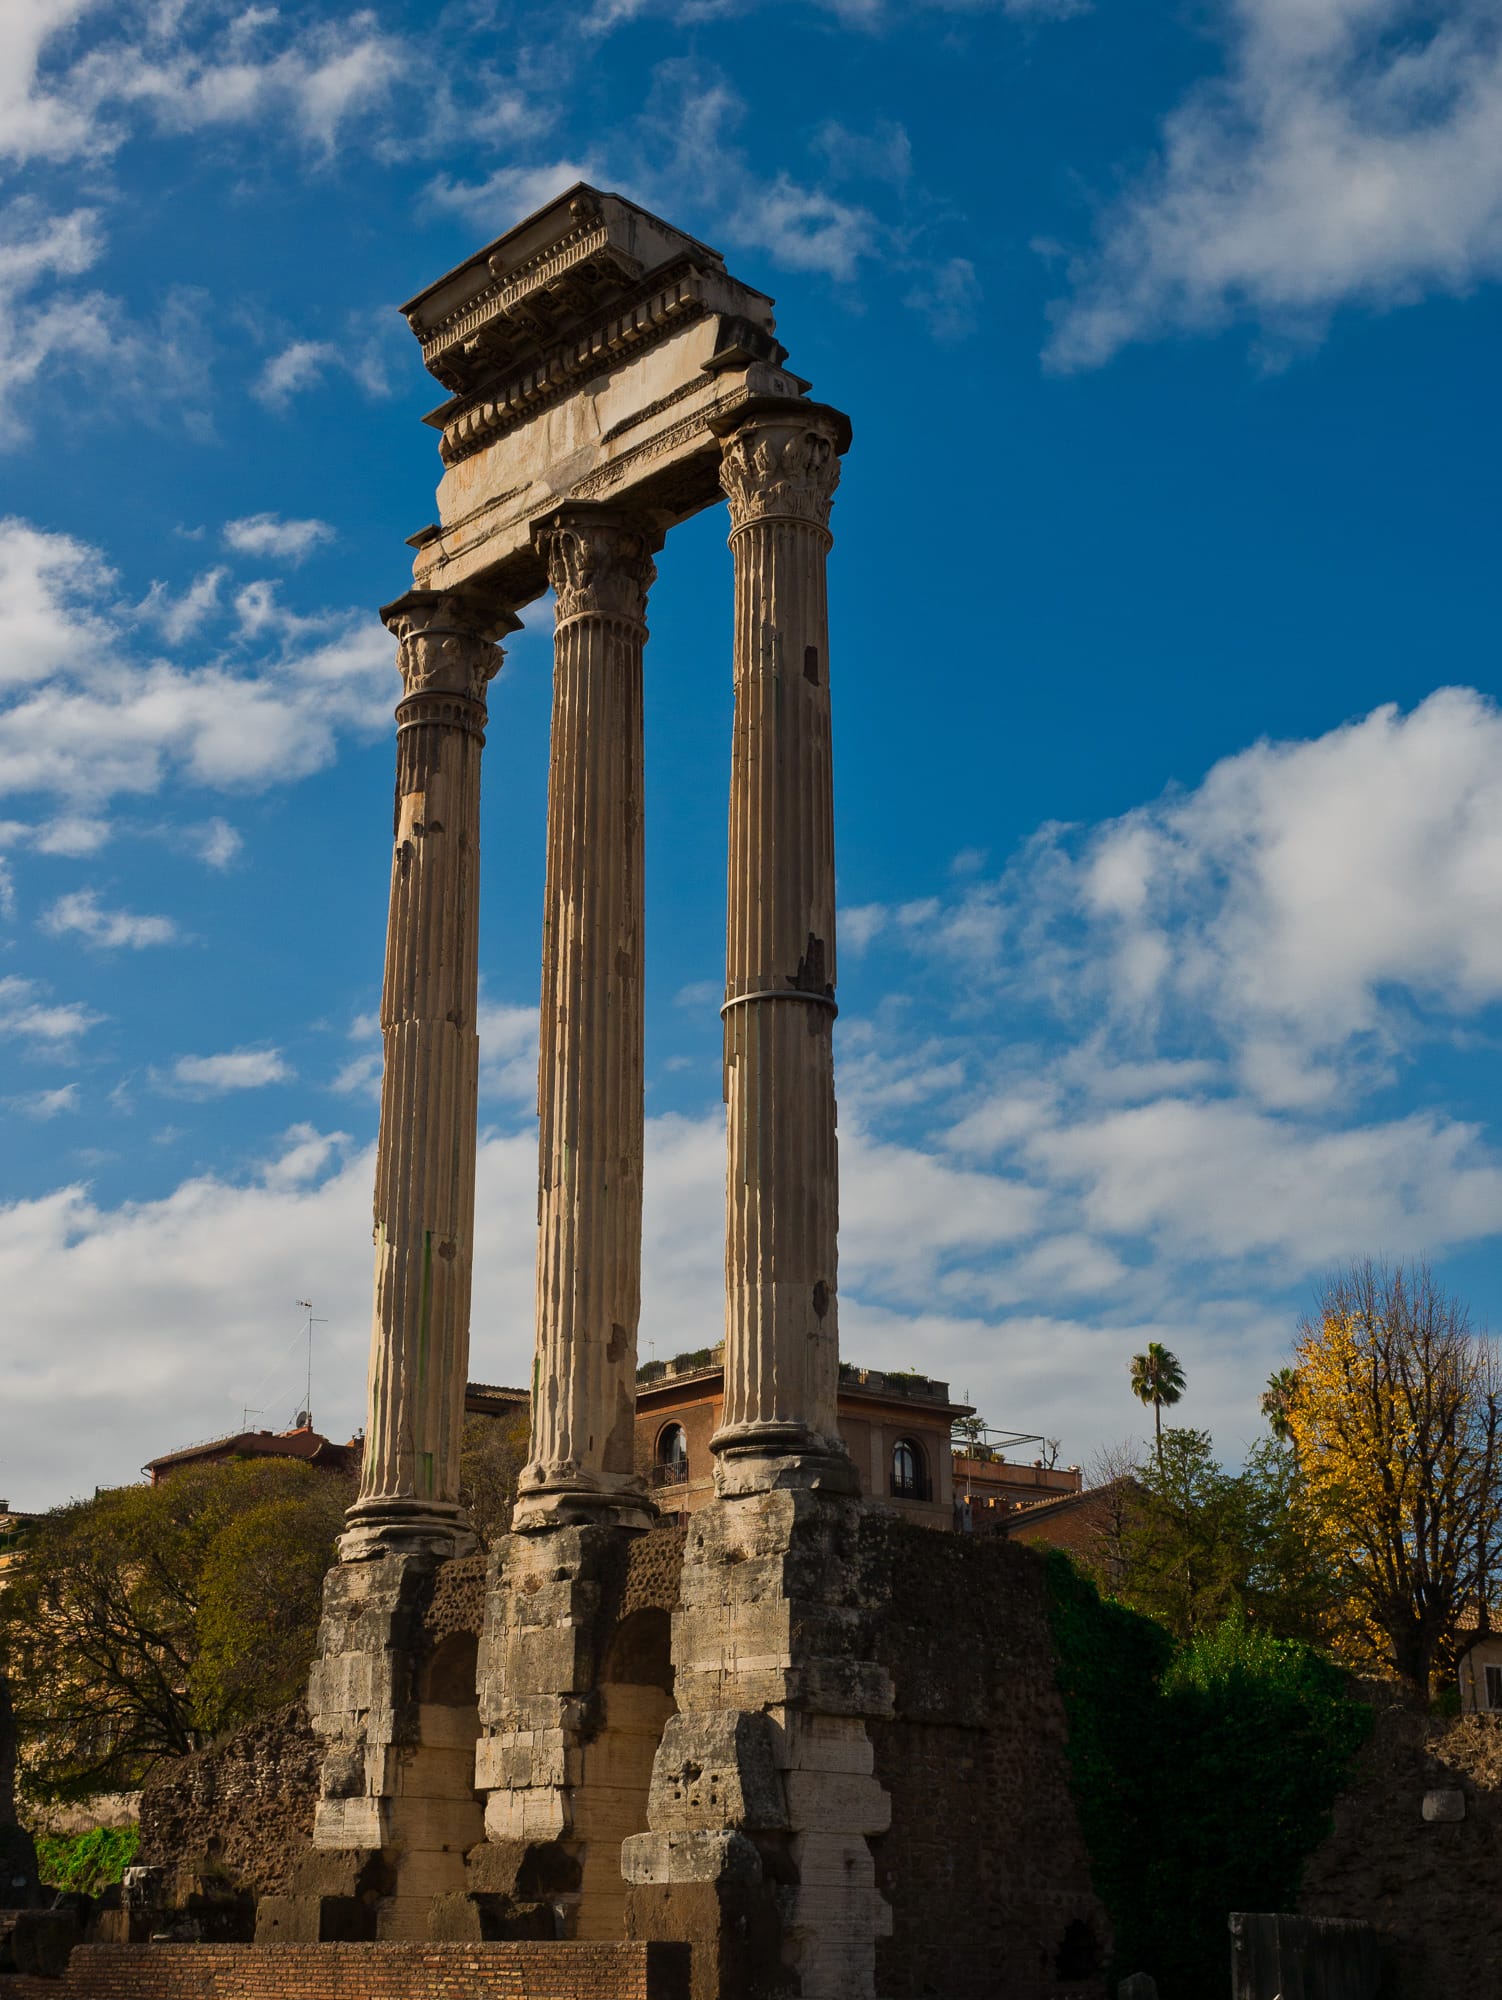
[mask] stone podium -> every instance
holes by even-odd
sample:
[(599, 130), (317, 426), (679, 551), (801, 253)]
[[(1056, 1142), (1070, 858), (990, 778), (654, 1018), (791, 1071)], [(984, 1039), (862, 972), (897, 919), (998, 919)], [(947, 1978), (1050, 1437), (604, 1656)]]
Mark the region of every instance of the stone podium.
[[(314, 1839), (324, 1852), (389, 1872), (382, 1936), (469, 1935), (525, 1903), (565, 1937), (694, 1941), (694, 1995), (870, 1996), (885, 1912), (867, 1840), (887, 1823), (865, 1722), (891, 1709), (856, 1578), (861, 1500), (838, 1430), (834, 863), (826, 553), (848, 422), (789, 370), (766, 297), (729, 274), (719, 254), (622, 198), (579, 185), (432, 285), (402, 309), (446, 398), (425, 420), (439, 433), (438, 521), (415, 535), (412, 587), (381, 614), (398, 640), (397, 804), (382, 1022), (385, 1052), (375, 1210), (376, 1264), (365, 1462), (326, 1605), (309, 1706), (326, 1748)], [(629, 1605), (627, 1555), (656, 1513), (632, 1459), (640, 1286), (643, 1100), (642, 680), (654, 554), (674, 524), (726, 501), (735, 574), (724, 1064), (727, 1134), (725, 1399), (714, 1450), (717, 1498), (690, 1525), (670, 1649)], [(466, 1666), (423, 1637), (436, 1575), (473, 1547), (457, 1492), (475, 1221), (479, 800), (488, 693), (519, 611), (551, 587), (556, 619), (542, 955), (539, 1224), (531, 1445), (511, 1533), (489, 1554), (479, 1655)]]

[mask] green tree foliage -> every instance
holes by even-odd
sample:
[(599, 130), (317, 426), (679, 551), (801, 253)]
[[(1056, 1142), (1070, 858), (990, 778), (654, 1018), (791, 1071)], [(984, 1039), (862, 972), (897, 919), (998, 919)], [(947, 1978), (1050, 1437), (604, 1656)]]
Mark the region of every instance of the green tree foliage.
[(320, 1615), (323, 1582), (350, 1495), (345, 1483), (313, 1471), (298, 1491), (265, 1497), (227, 1522), (208, 1547), (200, 1577), (196, 1629), (198, 1649), (188, 1683), (199, 1728), (211, 1734), (238, 1726), (259, 1712), (297, 1698), (306, 1682)]
[(474, 1414), (466, 1417), (461, 1444), (460, 1496), (477, 1535), (488, 1549), (500, 1535), (507, 1533), (517, 1497), (520, 1475), (527, 1459), (530, 1441), (530, 1423), (525, 1411), (509, 1418)]
[(1185, 1641), (1206, 1632), (1236, 1611), (1279, 1636), (1312, 1640), (1321, 1632), (1334, 1590), (1322, 1538), (1314, 1533), (1298, 1503), (1299, 1473), (1293, 1450), (1268, 1440), (1254, 1446), (1240, 1472), (1229, 1472), (1217, 1461), (1208, 1432), (1171, 1427), (1162, 1433), (1156, 1457), (1140, 1469), (1121, 1539), (1122, 1555), (1117, 1595)]
[(43, 1516), (28, 1539), (25, 1560), (0, 1598), (0, 1650), (9, 1674), (25, 1790), (40, 1800), (63, 1800), (135, 1785), (156, 1758), (195, 1750), (217, 1732), (297, 1691), (316, 1642), (320, 1587), (351, 1492), (348, 1481), (289, 1460), (262, 1459), (182, 1470), (159, 1486), (117, 1488)]
[(1292, 1444), (1294, 1440), (1293, 1414), (1299, 1383), (1298, 1370), (1286, 1366), (1270, 1374), (1266, 1387), (1259, 1399), (1260, 1413), (1267, 1422), (1275, 1439), (1281, 1443)]
[(1111, 1918), (1116, 1939), (1115, 1978), (1140, 1969), (1155, 1975), (1164, 2000), (1199, 2000), (1224, 1988), (1230, 1910), (1292, 1908), (1306, 1859), (1326, 1833), (1335, 1796), (1370, 1723), (1370, 1710), (1347, 1694), (1343, 1675), (1304, 1645), (1251, 1626), (1238, 1610), (1178, 1647), (1161, 1627), (1101, 1598), (1060, 1551), (1046, 1558), (1050, 1619), (1068, 1723), (1071, 1781), (1098, 1893)]
[(1162, 1453), (1162, 1409), (1176, 1404), (1181, 1398), (1186, 1385), (1184, 1371), (1176, 1356), (1161, 1343), (1151, 1342), (1143, 1353), (1133, 1356), (1129, 1365), (1132, 1392), (1142, 1404), (1153, 1408), (1158, 1458)]
[(76, 1836), (42, 1835), (36, 1841), (40, 1880), (46, 1885), (64, 1891), (96, 1896), (122, 1879), (127, 1868), (133, 1865), (139, 1845), (139, 1829), (134, 1826), (115, 1828), (100, 1827)]

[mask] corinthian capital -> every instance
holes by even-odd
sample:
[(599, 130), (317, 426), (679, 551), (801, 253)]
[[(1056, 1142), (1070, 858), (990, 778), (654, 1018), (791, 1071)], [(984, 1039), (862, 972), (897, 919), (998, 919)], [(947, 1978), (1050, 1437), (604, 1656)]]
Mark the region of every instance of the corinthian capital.
[(557, 618), (559, 625), (581, 616), (644, 623), (647, 594), (656, 576), (649, 538), (639, 525), (618, 513), (580, 505), (561, 510), (534, 528), (534, 542), (547, 561), (549, 579), (557, 598)]
[(719, 478), (729, 503), (733, 530), (767, 518), (791, 519), (827, 527), (832, 500), (841, 472), (835, 425), (812, 413), (796, 412), (753, 418), (725, 439)]
[(415, 590), (382, 610), (383, 620), (398, 640), (397, 664), (403, 678), (406, 698), (427, 694), (457, 696), (483, 704), (488, 683), (499, 670), (504, 656), (496, 638), (517, 628), (520, 622), (510, 613), (458, 594)]

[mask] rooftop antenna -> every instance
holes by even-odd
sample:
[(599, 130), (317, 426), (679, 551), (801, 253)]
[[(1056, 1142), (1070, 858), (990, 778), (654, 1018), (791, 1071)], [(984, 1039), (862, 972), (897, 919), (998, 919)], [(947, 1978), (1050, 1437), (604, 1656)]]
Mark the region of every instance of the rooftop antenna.
[(312, 1301), (301, 1299), (296, 1303), (307, 1311), (307, 1370), (305, 1399), (299, 1427), (304, 1424), (311, 1429), (312, 1423), (311, 1383), (313, 1352), (314, 1328), (316, 1324), (327, 1324), (327, 1319), (315, 1317)]
[(248, 1421), (250, 1414), (263, 1414), (261, 1407), (246, 1406), (242, 1405), (242, 1433), (248, 1432), (249, 1428)]

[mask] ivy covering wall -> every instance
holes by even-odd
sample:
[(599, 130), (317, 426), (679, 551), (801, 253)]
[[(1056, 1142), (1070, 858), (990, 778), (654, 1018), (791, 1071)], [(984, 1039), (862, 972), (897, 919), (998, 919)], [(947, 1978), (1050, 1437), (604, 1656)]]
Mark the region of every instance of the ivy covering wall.
[(1050, 1623), (1068, 1724), (1072, 1789), (1091, 1858), (1095, 1889), (1111, 1916), (1116, 1940), (1115, 1979), (1138, 1970), (1154, 1974), (1163, 2000), (1209, 2000), (1229, 1990), (1228, 1914), (1233, 1910), (1292, 1910), (1305, 1862), (1329, 1828), (1332, 1803), (1371, 1724), (1370, 1710), (1347, 1692), (1345, 1676), (1307, 1647), (1249, 1626), (1238, 1615), (1182, 1647), (1161, 1626), (1101, 1596), (1060, 1551), (1046, 1557)]

